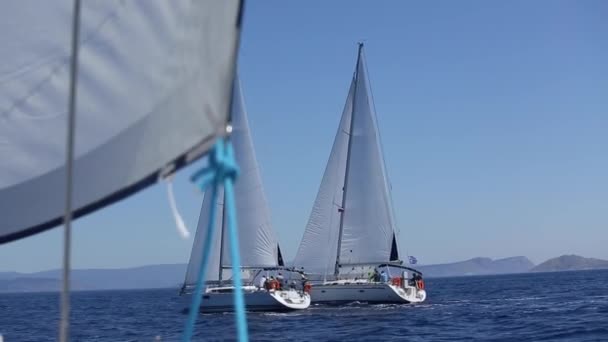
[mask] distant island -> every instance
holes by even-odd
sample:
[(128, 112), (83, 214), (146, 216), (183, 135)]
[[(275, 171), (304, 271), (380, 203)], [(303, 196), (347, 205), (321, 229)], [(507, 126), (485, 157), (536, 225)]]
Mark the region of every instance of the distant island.
[(431, 265), (414, 265), (414, 267), (422, 272), (425, 277), (445, 277), (456, 276), (479, 275), (504, 274), (521, 273), (527, 272), (535, 266), (526, 256), (517, 256), (508, 258), (493, 260), (489, 258), (485, 258), (479, 257), (459, 262)]
[[(536, 266), (526, 257), (520, 256), (494, 260), (489, 258), (480, 257), (458, 262), (432, 265), (413, 265), (416, 269), (420, 270), (426, 278), (440, 277), (487, 275), (492, 275), (534, 272), (546, 272), (603, 269), (608, 269), (608, 261), (583, 257), (574, 255), (566, 255), (548, 260)], [(71, 272), (73, 291), (102, 290), (173, 288), (177, 289), (184, 281), (187, 264), (166, 264), (117, 269), (76, 269)], [(61, 269), (32, 273), (0, 272), (0, 293), (17, 292), (55, 292), (61, 289)]]
[(604, 260), (584, 257), (576, 255), (564, 255), (546, 261), (534, 267), (529, 271), (534, 272), (549, 272), (564, 271), (585, 270), (608, 269), (608, 260)]
[[(74, 269), (71, 273), (71, 287), (75, 291), (126, 289), (178, 288), (184, 280), (187, 264), (165, 264), (163, 265), (153, 265), (130, 268), (114, 269)], [(61, 269), (31, 273), (0, 272), (0, 293), (5, 292), (52, 292), (59, 291), (61, 287)]]

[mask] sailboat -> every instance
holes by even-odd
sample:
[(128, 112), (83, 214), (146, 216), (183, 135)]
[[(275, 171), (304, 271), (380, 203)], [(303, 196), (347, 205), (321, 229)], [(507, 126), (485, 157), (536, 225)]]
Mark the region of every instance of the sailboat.
[[(264, 286), (262, 278), (279, 277), (279, 273), (287, 273), (282, 278), (292, 278), (292, 274), (302, 273), (284, 267), (280, 250), (276, 237), (271, 227), (269, 211), (264, 194), (258, 166), (255, 156), (239, 80), (237, 78), (234, 84), (231, 112), (232, 126), (232, 134), (230, 138), (233, 144), (237, 162), (241, 169), (241, 174), (234, 188), (236, 199), (236, 211), (239, 217), (240, 252), (242, 257), (241, 274), (247, 283), (243, 287), (244, 295), (247, 311), (278, 311), (304, 309), (310, 305), (311, 300), (302, 283), (274, 285), (270, 282)], [(204, 196), (201, 212), (184, 284), (181, 293), (188, 304), (198, 276), (202, 256), (203, 240), (206, 235), (207, 224), (211, 210), (216, 209), (218, 213), (216, 217), (216, 231), (220, 232), (214, 241), (209, 262), (210, 268), (206, 277), (206, 288), (203, 292), (201, 312), (216, 312), (231, 311), (233, 307), (233, 292), (235, 288), (230, 278), (231, 261), (225, 236), (226, 224), (222, 190), (217, 195), (216, 203), (211, 203), (211, 196)]]
[(318, 283), (313, 286), (312, 303), (368, 302), (373, 303), (415, 303), (424, 301), (426, 297), (421, 273), (413, 268), (405, 266), (401, 260), (397, 240), (397, 233), (391, 196), (366, 66), (363, 44), (359, 43), (356, 67), (338, 129), (331, 152), (311, 214), (294, 262), (298, 269), (315, 276)]

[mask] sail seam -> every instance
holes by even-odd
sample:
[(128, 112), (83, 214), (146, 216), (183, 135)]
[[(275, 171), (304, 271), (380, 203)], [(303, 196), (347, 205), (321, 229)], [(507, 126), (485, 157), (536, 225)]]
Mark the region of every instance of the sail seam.
[[(0, 113), (0, 116), (4, 116), (6, 117), (17, 107), (25, 103), (40, 90), (43, 85), (49, 82), (53, 79), (53, 76), (62, 71), (68, 64), (71, 69), (71, 56), (61, 56), (56, 58), (63, 61), (55, 65), (46, 76), (33, 86), (30, 89), (24, 96), (17, 100), (12, 102), (12, 105)], [(84, 46), (95, 37), (112, 17), (116, 17), (119, 9), (115, 9), (104, 18), (101, 20), (99, 25), (81, 41), (76, 43), (80, 46)], [(74, 0), (78, 2), (81, 0)]]

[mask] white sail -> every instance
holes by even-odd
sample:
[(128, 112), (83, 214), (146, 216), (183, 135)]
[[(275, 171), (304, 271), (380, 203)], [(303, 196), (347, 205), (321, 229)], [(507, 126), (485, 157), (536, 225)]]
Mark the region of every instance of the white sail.
[[(196, 284), (202, 260), (204, 243), (208, 230), (208, 226), (210, 210), (216, 210), (215, 227), (214, 240), (218, 242), (221, 238), (222, 215), (223, 205), (223, 190), (220, 186), (215, 203), (211, 203), (211, 198), (210, 191), (206, 193), (203, 202), (192, 249), (186, 275), (185, 284), (190, 285)], [(213, 243), (208, 265), (207, 270), (207, 275), (205, 280), (210, 281), (219, 280), (220, 274), (220, 242)]]
[(353, 78), (347, 97), (340, 123), (335, 137), (334, 142), (314, 205), (301, 242), (294, 261), (295, 266), (303, 268), (305, 272), (317, 274), (332, 274), (335, 267), (342, 203), (350, 125), (351, 125), (352, 103), (355, 82)]
[(357, 70), (357, 83), (353, 107), (350, 155), (347, 176), (346, 190), (340, 256), (340, 264), (355, 264), (390, 261), (392, 242), (395, 229), (388, 186), (384, 168), (384, 162), (380, 146), (380, 139), (365, 66), (365, 56), (361, 50)]
[[(237, 79), (234, 86), (232, 109), (232, 123), (233, 129), (230, 139), (233, 144), (236, 160), (241, 172), (234, 187), (236, 211), (238, 218), (239, 243), (241, 258), (241, 265), (245, 267), (267, 267), (278, 266), (278, 246), (277, 239), (271, 225), (269, 211), (263, 188), (260, 174), (250, 133), (249, 125), (243, 99), (239, 80)], [(196, 235), (186, 277), (186, 285), (191, 285), (196, 279), (200, 267), (202, 242), (205, 237), (207, 223), (209, 219), (209, 202), (205, 200), (202, 208)], [(217, 280), (220, 260), (220, 243), (222, 235), (223, 198), (220, 194), (218, 202), (217, 225), (210, 267), (212, 271), (206, 280)], [(229, 243), (226, 230), (228, 225), (224, 224), (224, 246), (221, 255), (222, 267), (227, 268), (231, 267)], [(224, 270), (225, 274), (230, 271)]]
[(333, 274), (337, 255), (341, 264), (362, 264), (387, 262), (397, 258), (398, 252), (394, 242), (396, 232), (391, 199), (371, 92), (365, 66), (365, 58), (361, 47), (355, 73), (332, 150), (315, 203), (294, 263), (298, 267), (303, 267), (305, 271), (317, 274)]
[[(242, 266), (254, 267), (259, 266), (276, 266), (278, 258), (278, 244), (276, 236), (272, 228), (269, 210), (263, 189), (261, 177), (250, 132), (248, 120), (241, 89), (238, 77), (235, 83), (231, 122), (233, 127), (233, 132), (230, 138), (234, 148), (236, 160), (239, 166), (240, 174), (234, 188), (236, 209), (238, 215), (241, 262)], [(227, 266), (231, 264), (229, 252), (224, 254), (222, 262)], [(225, 250), (228, 251), (228, 239), (225, 239)]]
[[(223, 132), (226, 124), (239, 30), (240, 1), (186, 0), (164, 1), (132, 0), (89, 0), (82, 2), (77, 83), (73, 206), (75, 216), (80, 216), (125, 197), (157, 181), (159, 171), (167, 166), (178, 168), (201, 156)], [(71, 51), (70, 45), (73, 0), (35, 1), (11, 0), (3, 2), (0, 14), (0, 154), (0, 243), (31, 235), (59, 224), (64, 211), (66, 140)]]

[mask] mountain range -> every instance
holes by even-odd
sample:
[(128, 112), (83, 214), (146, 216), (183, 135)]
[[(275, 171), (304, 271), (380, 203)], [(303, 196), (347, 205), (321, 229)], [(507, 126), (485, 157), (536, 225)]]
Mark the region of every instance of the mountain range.
[[(598, 259), (586, 258), (574, 255), (566, 255), (548, 260), (536, 266), (526, 257), (520, 256), (494, 260), (480, 257), (459, 262), (431, 265), (413, 265), (422, 272), (425, 277), (444, 277), (501, 274), (534, 272), (546, 272), (595, 269), (608, 269), (608, 261)], [(184, 280), (187, 264), (165, 264), (117, 269), (76, 269), (71, 271), (72, 287), (73, 291), (92, 290), (129, 289), (178, 288)], [(61, 269), (31, 273), (0, 272), (0, 292), (30, 292), (59, 291), (61, 284)]]
[[(179, 287), (183, 281), (187, 264), (162, 264), (120, 269), (75, 269), (71, 271), (71, 287), (73, 291), (92, 290), (165, 288)], [(0, 272), (0, 292), (58, 291), (61, 287), (61, 269), (31, 273)]]
[(608, 269), (608, 260), (604, 260), (591, 258), (586, 258), (575, 255), (564, 255), (559, 257), (547, 260), (531, 269), (532, 272), (545, 272), (566, 271), (583, 270), (604, 269)]
[(420, 265), (414, 267), (423, 273), (425, 277), (444, 277), (455, 276), (478, 275), (521, 273), (527, 272), (535, 266), (527, 257), (521, 256), (507, 258), (494, 260), (487, 258), (479, 257), (459, 262), (431, 265)]

